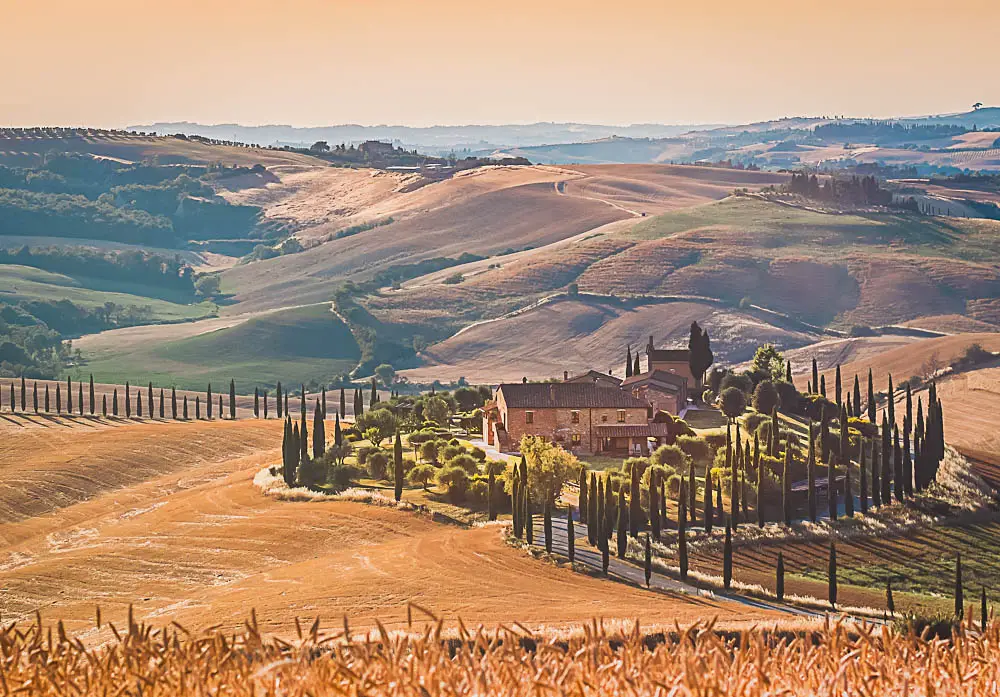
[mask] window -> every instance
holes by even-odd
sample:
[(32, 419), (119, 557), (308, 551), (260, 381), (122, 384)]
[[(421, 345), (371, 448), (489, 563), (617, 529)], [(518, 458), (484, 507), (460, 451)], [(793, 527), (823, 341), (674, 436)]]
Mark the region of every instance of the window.
[(617, 419), (618, 423), (624, 423), (626, 420), (626, 410), (622, 409), (617, 411)]
[(528, 424), (533, 424), (533, 419), (534, 415), (533, 411), (526, 411), (525, 414), (525, 423)]
[(571, 411), (571, 422), (574, 424), (579, 424), (580, 420), (580, 412), (576, 410)]
[(581, 438), (580, 434), (572, 434), (572, 436), (571, 441), (574, 446), (579, 446), (581, 443)]

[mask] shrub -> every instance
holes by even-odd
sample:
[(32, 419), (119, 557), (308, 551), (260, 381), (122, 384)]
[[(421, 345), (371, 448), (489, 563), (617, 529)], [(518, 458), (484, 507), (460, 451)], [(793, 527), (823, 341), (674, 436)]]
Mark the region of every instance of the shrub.
[(675, 471), (690, 464), (691, 458), (677, 445), (663, 445), (656, 449), (652, 455), (651, 460), (654, 465), (658, 465), (669, 468)]
[(414, 466), (410, 471), (407, 478), (410, 483), (415, 485), (419, 485), (425, 488), (430, 481), (434, 480), (438, 469), (428, 464)]
[(426, 462), (431, 463), (436, 463), (438, 456), (438, 449), (437, 442), (433, 440), (428, 440), (421, 445), (419, 450), (420, 458)]
[(706, 438), (684, 435), (676, 439), (675, 445), (693, 461), (702, 463), (708, 460), (711, 456), (711, 448)]
[(333, 465), (328, 468), (327, 473), (326, 480), (328, 484), (338, 490), (347, 488), (356, 480), (361, 478), (363, 471), (356, 467), (340, 464), (342, 465)]
[(873, 438), (878, 436), (878, 427), (864, 419), (856, 417), (849, 417), (848, 422), (849, 430), (853, 430), (858, 432), (866, 438)]
[(703, 437), (709, 449), (709, 457), (713, 455), (716, 450), (726, 444), (726, 435), (725, 430), (721, 432), (714, 432), (705, 434)]
[(622, 474), (631, 477), (632, 467), (639, 467), (640, 477), (650, 465), (651, 462), (649, 458), (641, 457), (631, 457), (624, 460), (621, 467)]
[(466, 471), (460, 467), (446, 467), (437, 471), (436, 476), (436, 480), (438, 484), (446, 488), (449, 496), (455, 503), (463, 500), (466, 494), (469, 481), (469, 477)]
[(860, 337), (871, 337), (876, 336), (876, 332), (870, 327), (863, 325), (859, 325), (855, 324), (850, 327), (848, 333), (849, 337), (855, 338)]
[(479, 462), (481, 463), (486, 461), (486, 452), (481, 448), (477, 447), (473, 447), (470, 452), (470, 455)]
[(769, 380), (763, 380), (757, 384), (753, 394), (753, 407), (758, 413), (765, 414), (770, 414), (773, 409), (780, 406), (780, 401), (778, 392), (774, 384)]
[(683, 478), (678, 474), (674, 474), (668, 477), (666, 484), (667, 495), (675, 499), (679, 495), (681, 479)]
[(788, 413), (797, 414), (801, 413), (801, 403), (802, 396), (792, 383), (782, 380), (773, 383), (778, 393), (779, 408)]
[(474, 475), (478, 473), (479, 469), (479, 463), (470, 455), (462, 453), (450, 459), (446, 460), (446, 468), (452, 468), (457, 467), (463, 469), (468, 475)]
[(745, 428), (748, 433), (752, 433), (757, 430), (760, 424), (770, 419), (770, 415), (758, 412), (747, 414), (743, 421)]
[(369, 473), (372, 479), (379, 480), (385, 479), (388, 465), (388, 458), (386, 454), (379, 450), (374, 450), (368, 454), (366, 466)]
[(722, 378), (718, 392), (722, 395), (728, 389), (734, 388), (744, 393), (745, 395), (750, 393), (753, 388), (753, 383), (751, 379), (748, 375), (729, 372)]
[(488, 503), (488, 479), (481, 476), (475, 476), (470, 479), (467, 487), (466, 500), (473, 505), (484, 506)]
[(721, 397), (721, 407), (724, 414), (731, 419), (742, 415), (746, 408), (746, 397), (745, 392), (735, 387), (730, 387), (723, 390)]
[(675, 475), (675, 468), (668, 466), (654, 464), (647, 468), (643, 475), (641, 484), (643, 489), (648, 489), (651, 477), (655, 474), (658, 481), (664, 481)]
[(366, 466), (368, 455), (373, 452), (377, 449), (366, 446), (360, 447), (356, 450), (356, 457), (357, 463), (361, 466)]
[(439, 451), (442, 462), (447, 462), (460, 455), (465, 454), (465, 449), (460, 445), (447, 445)]

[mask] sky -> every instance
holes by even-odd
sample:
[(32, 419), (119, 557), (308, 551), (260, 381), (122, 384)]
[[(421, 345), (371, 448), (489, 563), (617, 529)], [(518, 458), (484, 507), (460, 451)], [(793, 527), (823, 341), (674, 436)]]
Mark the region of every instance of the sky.
[(740, 123), (789, 116), (895, 116), (965, 111), (975, 102), (1000, 106), (999, 61), (990, 35), (1000, 23), (1000, 0), (768, 0), (762, 3), (745, 0), (463, 0), (0, 0), (0, 125), (80, 125), (114, 127), (160, 121), (257, 124), (326, 125), (347, 123), (415, 125), (520, 123), (562, 121), (611, 124), (650, 123)]

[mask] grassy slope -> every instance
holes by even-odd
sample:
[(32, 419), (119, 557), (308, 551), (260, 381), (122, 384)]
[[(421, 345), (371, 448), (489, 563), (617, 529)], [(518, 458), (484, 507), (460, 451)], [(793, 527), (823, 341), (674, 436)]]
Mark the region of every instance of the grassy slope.
[(326, 382), (353, 369), (360, 355), (358, 347), (346, 326), (331, 313), (328, 304), (277, 312), (253, 318), (234, 326), (158, 345), (154, 344), (123, 352), (112, 346), (87, 354), (88, 362), (86, 369), (100, 381), (152, 380), (158, 384), (171, 384), (190, 389), (201, 388), (207, 379), (223, 384), (224, 379), (234, 378), (239, 382), (271, 387), (279, 380), (287, 384), (308, 383), (311, 379)]
[[(206, 317), (214, 313), (215, 304), (207, 302), (192, 304), (179, 303), (142, 295), (143, 288), (139, 286), (130, 286), (131, 293), (95, 289), (104, 284), (19, 265), (0, 265), (0, 300), (10, 303), (26, 300), (67, 300), (88, 308), (98, 307), (108, 302), (124, 305), (150, 306), (152, 313), (151, 321), (156, 322), (191, 320)], [(159, 293), (157, 289), (149, 289), (150, 293)]]

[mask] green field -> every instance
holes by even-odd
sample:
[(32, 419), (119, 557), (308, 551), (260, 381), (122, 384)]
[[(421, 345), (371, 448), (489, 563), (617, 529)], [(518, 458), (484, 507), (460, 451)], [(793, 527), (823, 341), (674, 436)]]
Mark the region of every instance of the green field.
[(87, 308), (99, 307), (109, 302), (124, 306), (132, 305), (149, 307), (151, 311), (150, 322), (155, 323), (201, 319), (215, 314), (216, 306), (210, 302), (187, 304), (142, 295), (142, 286), (132, 286), (128, 289), (136, 292), (123, 292), (99, 289), (103, 284), (96, 281), (91, 284), (84, 280), (25, 266), (0, 264), (0, 301), (12, 304), (17, 302), (34, 300), (49, 301), (66, 300)]
[(315, 382), (323, 384), (352, 370), (360, 359), (360, 350), (349, 329), (324, 304), (272, 313), (254, 318), (235, 326), (161, 344), (149, 342), (137, 349), (119, 350), (108, 348), (85, 354), (86, 364), (80, 367), (81, 374), (93, 373), (96, 380), (110, 382), (147, 381), (189, 389), (200, 389), (209, 381), (219, 384), (235, 378), (239, 392), (252, 392), (255, 386), (272, 388), (278, 380), (287, 385)]

